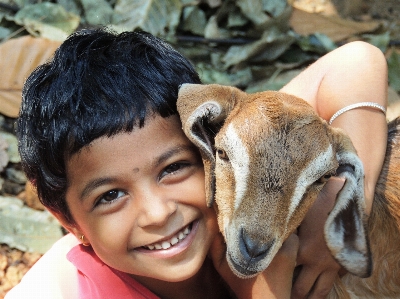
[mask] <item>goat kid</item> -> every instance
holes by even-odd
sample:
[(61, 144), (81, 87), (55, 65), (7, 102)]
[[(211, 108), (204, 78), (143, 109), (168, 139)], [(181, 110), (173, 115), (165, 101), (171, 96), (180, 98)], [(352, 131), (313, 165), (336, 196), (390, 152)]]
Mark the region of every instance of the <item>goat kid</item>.
[[(241, 278), (251, 277), (266, 269), (286, 238), (298, 227), (329, 177), (333, 175), (345, 178), (345, 183), (327, 220), (324, 229), (326, 243), (334, 257), (349, 273), (336, 281), (329, 298), (400, 298), (400, 190), (397, 186), (400, 176), (400, 119), (390, 122), (386, 159), (376, 189), (376, 194), (369, 221), (364, 212), (364, 175), (362, 163), (358, 157), (349, 137), (341, 130), (330, 126), (316, 114), (311, 106), (303, 100), (287, 94), (271, 91), (249, 94), (230, 86), (185, 84), (180, 87), (177, 105), (185, 134), (200, 149), (205, 169), (207, 205), (212, 206), (215, 200), (219, 226), (227, 245), (227, 260), (233, 272)], [(372, 268), (372, 256), (375, 262)]]

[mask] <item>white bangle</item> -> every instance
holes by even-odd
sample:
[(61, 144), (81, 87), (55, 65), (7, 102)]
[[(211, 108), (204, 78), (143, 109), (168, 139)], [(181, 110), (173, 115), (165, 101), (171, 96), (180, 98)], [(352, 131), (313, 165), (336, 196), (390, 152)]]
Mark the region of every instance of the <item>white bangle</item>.
[(360, 102), (358, 103), (352, 104), (345, 107), (336, 112), (330, 119), (329, 121), (329, 125), (331, 125), (334, 120), (339, 116), (344, 113), (352, 109), (358, 108), (361, 107), (367, 107), (377, 109), (381, 111), (386, 115), (386, 111), (385, 107), (373, 102)]

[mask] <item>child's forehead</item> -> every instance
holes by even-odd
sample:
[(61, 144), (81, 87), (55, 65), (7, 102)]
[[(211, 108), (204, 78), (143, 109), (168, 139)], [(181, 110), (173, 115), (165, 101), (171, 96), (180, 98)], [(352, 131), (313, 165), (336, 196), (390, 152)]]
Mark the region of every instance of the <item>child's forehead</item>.
[(130, 153), (136, 151), (139, 155), (144, 149), (147, 152), (156, 152), (161, 150), (166, 145), (168, 140), (172, 142), (174, 140), (181, 143), (189, 143), (191, 144), (184, 134), (182, 128), (178, 115), (173, 115), (165, 118), (158, 115), (153, 115), (147, 118), (143, 126), (136, 126), (130, 131), (124, 131), (116, 133), (112, 135), (104, 135), (96, 138), (88, 144), (82, 147), (78, 152), (74, 153), (67, 158), (67, 161), (78, 158), (79, 159), (82, 154), (94, 154), (94, 149), (98, 150), (99, 147), (103, 147), (112, 149), (125, 148), (123, 147), (129, 148)]

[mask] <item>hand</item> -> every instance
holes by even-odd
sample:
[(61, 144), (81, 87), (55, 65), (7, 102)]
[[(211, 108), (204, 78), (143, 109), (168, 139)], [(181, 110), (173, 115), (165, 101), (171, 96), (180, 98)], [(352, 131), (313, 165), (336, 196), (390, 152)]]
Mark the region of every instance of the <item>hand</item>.
[(337, 178), (331, 178), (320, 193), (316, 201), (306, 215), (298, 230), (300, 246), (296, 265), (300, 266), (300, 271), (296, 279), (292, 289), (292, 299), (313, 298), (311, 299), (325, 298), (332, 288), (335, 280), (341, 267), (332, 256), (326, 244), (324, 236), (324, 225), (328, 216), (334, 205), (337, 194), (343, 186), (345, 179)]
[(238, 299), (258, 299), (256, 298), (281, 299), (290, 298), (290, 294), (292, 283), (294, 269), (299, 245), (299, 241), (297, 235), (293, 234), (288, 237), (267, 269), (257, 276), (249, 279), (242, 279), (233, 274), (226, 260), (226, 246), (221, 234), (217, 235), (210, 249), (210, 255), (216, 269)]

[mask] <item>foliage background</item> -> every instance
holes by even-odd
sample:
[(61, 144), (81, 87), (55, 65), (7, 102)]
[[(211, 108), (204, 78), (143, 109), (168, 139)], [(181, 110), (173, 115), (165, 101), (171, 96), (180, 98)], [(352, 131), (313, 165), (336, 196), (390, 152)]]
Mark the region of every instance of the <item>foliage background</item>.
[(349, 41), (362, 40), (378, 46), (386, 56), (389, 68), (389, 105), (388, 118), (400, 115), (400, 30), (397, 18), (400, 14), (400, 1), (396, 0), (50, 0), (0, 0), (0, 252), (0, 298), (16, 283), (41, 255), (62, 233), (58, 224), (44, 210), (21, 170), (14, 130), (20, 102), (23, 82), (32, 69), (50, 57), (58, 45), (71, 33), (82, 28), (107, 26), (118, 32), (129, 30), (145, 30), (168, 41), (192, 61), (199, 73), (204, 83), (216, 83), (236, 86), (248, 92), (280, 88), (304, 68), (322, 55)]
[[(298, 70), (311, 62), (321, 55), (350, 40), (359, 39), (372, 43), (382, 49), (387, 54), (390, 71), (390, 84), (396, 91), (400, 91), (399, 54), (392, 49), (399, 39), (398, 25), (386, 15), (386, 19), (373, 20), (371, 16), (365, 21), (369, 9), (374, 9), (374, 1), (346, 0), (325, 1), (273, 0), (100, 0), (55, 0), (51, 1), (19, 0), (0, 0), (0, 41), (26, 34), (57, 40), (62, 40), (75, 30), (83, 27), (108, 26), (117, 31), (130, 30), (146, 30), (157, 36), (165, 38), (194, 62), (205, 83), (211, 82), (234, 85), (250, 91), (254, 91), (279, 88), (296, 74)], [(318, 11), (318, 4), (320, 14), (300, 14), (297, 8)], [(381, 16), (375, 13), (374, 17)]]

